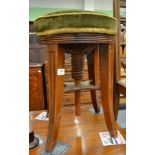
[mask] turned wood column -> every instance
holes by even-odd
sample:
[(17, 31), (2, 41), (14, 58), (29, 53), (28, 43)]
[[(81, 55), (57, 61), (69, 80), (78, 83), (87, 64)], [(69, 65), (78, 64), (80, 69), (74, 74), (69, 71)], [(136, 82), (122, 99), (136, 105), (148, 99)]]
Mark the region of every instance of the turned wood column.
[[(82, 78), (83, 80), (84, 68), (84, 54), (82, 50), (83, 49), (75, 50), (76, 49), (70, 51), (71, 55), (71, 58), (72, 62), (71, 60), (72, 70), (72, 78), (74, 79), (75, 85), (76, 86), (80, 86), (81, 84)], [(77, 90), (76, 92), (75, 90), (75, 113), (78, 117), (80, 114), (80, 110), (81, 112), (80, 108), (81, 100), (81, 90)], [(71, 44), (70, 46), (72, 47)]]

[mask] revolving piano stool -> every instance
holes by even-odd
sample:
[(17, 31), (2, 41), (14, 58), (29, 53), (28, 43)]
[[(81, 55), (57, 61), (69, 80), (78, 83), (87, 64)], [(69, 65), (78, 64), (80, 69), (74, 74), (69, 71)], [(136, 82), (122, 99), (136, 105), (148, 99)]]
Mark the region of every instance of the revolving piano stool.
[[(111, 137), (117, 137), (117, 132), (115, 126), (115, 121), (113, 109), (113, 105), (114, 73), (114, 47), (116, 38), (117, 30), (117, 21), (115, 18), (107, 16), (101, 13), (90, 11), (67, 10), (65, 11), (60, 11), (47, 14), (35, 20), (34, 24), (37, 35), (40, 37), (40, 42), (47, 45), (48, 49), (47, 88), (49, 120), (47, 139), (45, 151), (50, 152), (54, 148), (57, 139), (60, 123), (62, 111), (62, 103), (63, 93), (66, 91), (75, 91), (75, 97), (76, 115), (80, 115), (80, 94), (81, 90), (86, 89), (90, 89), (93, 105), (95, 112), (99, 112), (99, 106), (97, 102), (96, 95), (96, 90), (100, 88), (101, 94), (101, 103), (104, 110), (104, 115), (107, 127), (110, 133)], [(75, 83), (73, 86), (65, 87), (64, 89), (64, 56), (65, 52), (70, 53), (72, 60), (72, 77)], [(81, 82), (83, 75), (84, 69), (84, 54), (87, 54), (88, 66), (88, 71), (90, 82), (88, 86), (82, 85)], [(100, 79), (100, 85), (98, 86), (96, 85), (96, 81), (98, 74)], [(99, 69), (99, 75), (98, 72), (98, 67)]]

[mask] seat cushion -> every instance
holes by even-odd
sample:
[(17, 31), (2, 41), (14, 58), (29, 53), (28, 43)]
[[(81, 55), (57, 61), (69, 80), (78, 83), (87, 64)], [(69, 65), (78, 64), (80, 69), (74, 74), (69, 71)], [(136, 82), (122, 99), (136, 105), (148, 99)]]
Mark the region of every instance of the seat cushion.
[(98, 33), (113, 34), (114, 36), (117, 32), (117, 20), (114, 18), (98, 12), (90, 11), (70, 10), (66, 10), (62, 11), (59, 11), (50, 13), (38, 18), (38, 19), (35, 20), (34, 25), (36, 31), (38, 36), (51, 35), (65, 33), (79, 33), (81, 32)]

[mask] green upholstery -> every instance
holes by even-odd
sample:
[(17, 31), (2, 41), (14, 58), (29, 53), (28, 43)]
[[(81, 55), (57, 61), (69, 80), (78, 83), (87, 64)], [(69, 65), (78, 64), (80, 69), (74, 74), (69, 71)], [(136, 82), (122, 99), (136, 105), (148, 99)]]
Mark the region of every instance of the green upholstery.
[(66, 10), (62, 11), (59, 11), (50, 13), (36, 19), (34, 23), (35, 29), (37, 33), (38, 36), (51, 35), (65, 33), (79, 33), (81, 32), (98, 33), (110, 34), (115, 35), (117, 32), (117, 21), (115, 18), (111, 17), (108, 16), (101, 13), (96, 12), (92, 11), (71, 10), (70, 10)]

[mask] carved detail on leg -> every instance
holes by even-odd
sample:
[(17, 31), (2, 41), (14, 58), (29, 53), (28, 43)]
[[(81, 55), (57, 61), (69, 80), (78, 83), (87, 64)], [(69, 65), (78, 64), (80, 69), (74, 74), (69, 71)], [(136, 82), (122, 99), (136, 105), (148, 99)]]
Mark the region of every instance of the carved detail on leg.
[[(92, 80), (91, 83), (93, 85), (97, 85), (97, 81), (99, 80), (99, 59), (98, 46), (96, 46), (96, 48), (91, 52), (87, 54), (88, 70), (88, 75), (90, 80)], [(90, 90), (91, 94), (91, 97), (94, 109), (96, 113), (99, 113), (100, 111), (100, 107), (99, 105), (97, 91), (95, 90)]]
[(56, 44), (54, 45), (55, 44), (48, 46), (48, 51), (49, 55), (48, 56), (49, 67), (48, 80), (49, 78), (48, 85), (48, 94), (49, 112), (49, 122), (48, 129), (46, 146), (45, 151), (47, 152), (51, 152), (56, 142), (59, 130), (60, 122), (61, 118), (62, 100), (64, 89), (64, 75), (58, 75), (56, 70), (64, 68), (64, 50)]
[(101, 94), (102, 106), (104, 110), (104, 115), (107, 127), (110, 133), (111, 137), (117, 137), (117, 132), (115, 127), (115, 123), (113, 107), (113, 81), (114, 61), (114, 53), (113, 46), (108, 44), (100, 44), (99, 49), (99, 58), (100, 74), (100, 78)]

